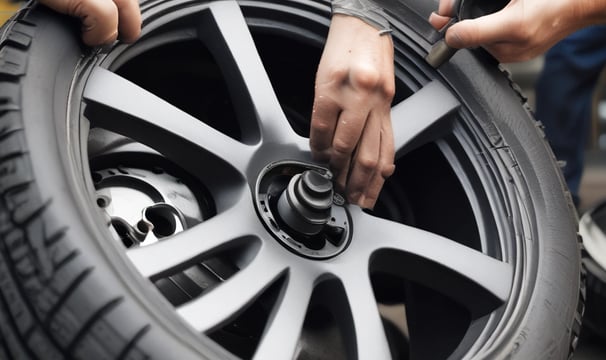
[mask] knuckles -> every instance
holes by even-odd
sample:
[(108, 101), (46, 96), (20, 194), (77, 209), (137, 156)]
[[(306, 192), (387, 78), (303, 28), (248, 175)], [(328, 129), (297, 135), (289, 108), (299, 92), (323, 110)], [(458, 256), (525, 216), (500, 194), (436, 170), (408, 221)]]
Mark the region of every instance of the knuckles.
[(360, 169), (363, 172), (367, 174), (372, 173), (376, 170), (379, 164), (379, 160), (377, 158), (366, 156), (359, 156), (357, 160), (358, 165)]
[(382, 77), (380, 72), (377, 68), (370, 66), (360, 65), (351, 68), (350, 80), (353, 85), (358, 88), (369, 91), (370, 90), (375, 90), (380, 88)]
[(393, 76), (384, 75), (390, 72), (382, 72), (379, 68), (367, 66), (357, 66), (352, 68), (349, 77), (352, 85), (356, 88), (367, 93), (377, 93), (390, 102), (395, 95), (395, 82)]
[(396, 166), (391, 162), (382, 162), (380, 165), (380, 173), (383, 178), (386, 179), (394, 174)]
[(356, 144), (340, 137), (333, 139), (333, 145), (332, 143), (333, 151), (338, 155), (348, 155), (352, 153), (354, 148)]
[[(324, 133), (328, 132), (332, 130), (332, 127), (330, 122), (321, 118), (315, 117), (314, 117), (311, 123), (311, 126), (313, 130), (318, 132), (320, 133)], [(312, 143), (314, 142), (312, 138)]]

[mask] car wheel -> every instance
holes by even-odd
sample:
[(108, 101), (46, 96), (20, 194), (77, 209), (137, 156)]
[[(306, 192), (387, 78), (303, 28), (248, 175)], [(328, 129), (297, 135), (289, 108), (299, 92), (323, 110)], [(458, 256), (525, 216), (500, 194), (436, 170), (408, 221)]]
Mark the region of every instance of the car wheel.
[(384, 359), (570, 358), (577, 341), (583, 304), (579, 249), (571, 200), (543, 133), (504, 71), (483, 50), (461, 51), (437, 71), (423, 60), (437, 34), (425, 20), (435, 4), (415, 0), (384, 3), (393, 28), (397, 91), (391, 111), (397, 151), (396, 173), (387, 181), (374, 211), (363, 211), (332, 192), (329, 170), (312, 162), (307, 140), (313, 96), (314, 76), (330, 20), (329, 2), (317, 0), (239, 1), (143, 0), (143, 34), (138, 42), (91, 50), (80, 45), (78, 23), (32, 3), (2, 28), (0, 70), (0, 358), (126, 358)]

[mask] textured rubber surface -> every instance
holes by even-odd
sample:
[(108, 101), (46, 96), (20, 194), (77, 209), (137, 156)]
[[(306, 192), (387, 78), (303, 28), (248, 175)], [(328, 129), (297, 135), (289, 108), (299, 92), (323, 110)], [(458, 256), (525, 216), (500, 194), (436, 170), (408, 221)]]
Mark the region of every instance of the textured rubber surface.
[[(179, 335), (166, 329), (132, 293), (128, 284), (123, 284), (107, 260), (97, 253), (81, 220), (61, 168), (62, 159), (53, 141), (65, 103), (61, 89), (65, 92), (80, 56), (73, 45), (78, 29), (59, 29), (49, 12), (40, 8), (23, 10), (0, 30), (0, 359), (49, 359), (72, 358), (98, 359), (195, 358), (203, 358), (205, 344), (194, 350), (179, 341)], [(530, 286), (528, 305), (511, 334), (511, 339), (498, 346), (498, 356), (524, 359), (563, 358), (570, 357), (578, 339), (584, 296), (582, 283), (577, 272), (575, 252), (571, 250), (570, 238), (565, 230), (574, 224), (570, 195), (564, 196), (565, 186), (561, 178), (541, 182), (542, 177), (553, 175), (554, 158), (544, 140), (537, 144), (537, 134), (526, 134), (534, 127), (541, 134), (541, 124), (520, 124), (519, 113), (510, 113), (506, 106), (520, 106), (509, 99), (491, 98), (495, 87), (513, 86), (500, 72), (497, 76), (477, 75), (471, 82), (468, 77), (480, 68), (498, 70), (496, 65), (476, 58), (471, 52), (461, 52), (462, 56), (443, 72), (455, 88), (461, 88), (461, 99), (470, 98), (470, 107), (477, 110), (486, 134), (498, 154), (511, 160), (512, 174), (529, 181), (529, 194), (523, 194), (525, 202), (537, 213), (537, 235), (540, 264), (535, 286)], [(482, 117), (482, 110), (492, 113), (504, 112), (506, 120), (494, 125), (490, 116)], [(49, 51), (62, 52), (67, 55), (47, 58)], [(569, 209), (557, 205), (562, 201), (569, 201)], [(560, 351), (563, 343), (568, 350)]]
[(181, 323), (162, 318), (161, 311), (150, 312), (143, 300), (135, 296), (135, 286), (126, 283), (90, 239), (92, 235), (79, 211), (62, 166), (64, 155), (60, 153), (55, 133), (65, 126), (65, 104), (72, 75), (85, 49), (80, 47), (78, 39), (79, 26), (69, 18), (60, 17), (44, 8), (34, 6), (22, 10), (0, 29), (0, 359), (168, 359), (179, 353), (179, 359), (232, 358), (210, 341), (191, 334), (196, 340), (192, 343), (187, 336), (174, 337), (174, 326)]
[[(493, 352), (490, 357), (525, 359), (571, 359), (578, 344), (585, 304), (585, 270), (579, 259), (583, 248), (581, 237), (578, 233), (578, 218), (572, 198), (561, 171), (551, 171), (560, 166), (548, 144), (543, 124), (535, 118), (531, 108), (518, 85), (513, 82), (510, 73), (487, 54), (480, 51), (477, 59), (494, 75), (484, 77), (480, 74), (474, 78), (473, 85), (467, 87), (458, 85), (463, 98), (473, 98), (498, 115), (494, 123), (484, 120), (486, 134), (495, 148), (510, 166), (512, 178), (524, 178), (528, 187), (522, 195), (524, 204), (535, 217), (537, 233), (535, 239), (527, 239), (538, 244), (535, 256), (537, 276), (534, 287), (527, 289), (528, 308), (519, 325), (518, 333), (507, 347), (502, 348), (503, 353)], [(490, 94), (491, 88), (505, 83), (513, 90), (515, 97), (497, 99), (479, 94)], [(458, 71), (469, 72), (472, 65), (459, 65)], [(496, 72), (500, 72), (504, 81), (498, 80)], [(460, 64), (464, 62), (461, 57), (453, 62)], [(556, 228), (560, 227), (568, 230), (561, 233)], [(567, 324), (563, 328), (562, 321)], [(490, 66), (491, 61), (496, 67)]]
[[(587, 304), (587, 288), (589, 284), (589, 275), (585, 261), (580, 262), (579, 277), (580, 275), (578, 300), (574, 317), (570, 329), (570, 345), (568, 358), (572, 359), (575, 351), (578, 344), (583, 322), (582, 321)], [(526, 96), (524, 96), (520, 87), (513, 80), (511, 74), (507, 69), (500, 67), (505, 76), (509, 81), (511, 87), (518, 96), (521, 102), (523, 107), (527, 112), (530, 118), (534, 120), (536, 129), (543, 140), (548, 144), (548, 140), (544, 129), (544, 125), (534, 117), (534, 114)], [(567, 204), (570, 213), (578, 227), (578, 216), (572, 195), (567, 187), (563, 173), (559, 171), (558, 176)], [(577, 233), (576, 242), (578, 249), (578, 254), (584, 255), (586, 252), (584, 249), (581, 235)], [(556, 163), (560, 169), (564, 165), (557, 160), (554, 153), (549, 148), (549, 152), (552, 162)]]
[(143, 323), (135, 327), (118, 328), (113, 318), (119, 314), (124, 301), (123, 297), (99, 291), (95, 267), (83, 259), (81, 251), (65, 238), (70, 229), (59, 224), (56, 214), (51, 213), (52, 199), (43, 199), (36, 185), (37, 180), (33, 174), (22, 121), (20, 80), (27, 72), (28, 52), (37, 28), (28, 21), (27, 11), (23, 11), (4, 28), (5, 35), (0, 43), (0, 295), (1, 358), (7, 359), (38, 358), (42, 359), (83, 358), (145, 359), (147, 355), (139, 346), (139, 340), (150, 330), (150, 325)]

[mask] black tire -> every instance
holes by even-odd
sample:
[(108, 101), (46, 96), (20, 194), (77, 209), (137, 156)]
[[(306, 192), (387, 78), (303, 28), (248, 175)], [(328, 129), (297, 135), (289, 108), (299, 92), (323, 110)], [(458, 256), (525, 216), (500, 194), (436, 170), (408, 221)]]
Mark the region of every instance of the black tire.
[[(414, 0), (385, 3), (393, 24), (398, 84), (397, 103), (431, 83), (446, 95), (435, 104), (456, 100), (457, 105), (432, 127), (399, 149), (398, 172), (388, 181), (375, 212), (377, 216), (421, 228), (482, 252), (511, 270), (508, 295), (496, 300), (468, 280), (409, 254), (393, 255), (379, 251), (368, 266), (373, 275), (375, 296), (380, 303), (406, 303), (411, 351), (404, 350), (402, 335), (385, 325), (392, 356), (417, 359), (462, 358), (570, 359), (578, 338), (583, 302), (579, 246), (572, 203), (544, 134), (504, 71), (482, 50), (461, 51), (437, 72), (422, 60), (437, 35), (425, 20), (436, 4)], [(0, 51), (0, 358), (170, 359), (251, 357), (259, 340), (248, 342), (215, 327), (203, 337), (173, 311), (180, 301), (163, 297), (129, 260), (95, 203), (94, 183), (88, 167), (98, 171), (120, 154), (87, 142), (88, 129), (85, 120), (103, 111), (92, 95), (82, 95), (91, 76), (100, 65), (146, 87), (146, 80), (160, 75), (164, 68), (154, 68), (153, 59), (171, 60), (154, 52), (170, 35), (154, 42), (155, 33), (188, 35), (174, 19), (187, 22), (212, 1), (142, 1), (144, 24), (142, 40), (131, 47), (118, 43), (107, 52), (81, 46), (78, 23), (31, 3), (2, 28)], [(328, 24), (329, 10), (326, 0), (273, 1), (240, 1), (263, 58), (293, 128), (304, 136), (306, 114), (313, 89), (313, 71)], [(188, 170), (181, 176), (187, 184), (211, 182), (207, 187), (229, 192), (234, 183), (254, 185), (257, 173), (268, 165), (267, 159), (305, 159), (309, 155), (287, 146), (253, 157), (243, 180), (229, 167), (204, 153), (198, 154), (202, 169), (193, 169), (185, 159), (193, 148), (187, 144), (171, 145), (159, 140), (164, 134), (142, 124), (128, 125), (118, 113), (105, 113), (95, 124), (147, 144)], [(279, 73), (281, 58), (272, 64), (275, 37), (260, 39), (279, 30), (282, 37), (310, 28), (309, 54), (302, 69)], [(280, 300), (282, 279), (270, 285), (252, 314), (242, 309), (221, 324), (245, 315), (264, 324), (271, 316), (258, 320), (255, 315)], [(336, 336), (325, 336), (344, 357), (364, 357), (356, 347), (356, 330), (349, 327)], [(236, 121), (236, 127), (211, 124), (244, 144), (260, 140), (257, 128)], [(341, 285), (320, 280), (313, 299), (331, 298), (346, 305)], [(224, 210), (231, 198), (223, 193), (208, 201), (203, 193), (195, 196), (206, 203), (209, 217)], [(150, 150), (140, 150), (171, 173), (183, 172)], [(421, 117), (423, 109), (432, 110), (433, 101), (412, 109), (412, 115)], [(149, 51), (152, 73), (138, 69)], [(304, 346), (299, 358), (323, 357)], [(422, 273), (424, 269), (434, 269), (446, 282)], [(180, 59), (173, 57), (166, 70), (178, 69)], [(135, 155), (132, 166), (150, 167)], [(227, 74), (227, 82), (237, 82), (239, 74)], [(245, 110), (251, 99), (235, 100)], [(225, 185), (209, 179), (207, 168)], [(263, 326), (253, 336), (246, 334), (241, 338), (261, 337)], [(163, 274), (153, 273), (155, 286)], [(298, 80), (296, 93), (287, 93)], [(271, 14), (281, 15), (275, 26)], [(379, 222), (392, 230), (392, 222)], [(234, 117), (250, 118), (236, 111)], [(348, 325), (357, 322), (346, 315)], [(191, 259), (177, 270), (192, 265)], [(160, 95), (171, 100), (170, 91)], [(322, 356), (336, 358), (330, 351)]]

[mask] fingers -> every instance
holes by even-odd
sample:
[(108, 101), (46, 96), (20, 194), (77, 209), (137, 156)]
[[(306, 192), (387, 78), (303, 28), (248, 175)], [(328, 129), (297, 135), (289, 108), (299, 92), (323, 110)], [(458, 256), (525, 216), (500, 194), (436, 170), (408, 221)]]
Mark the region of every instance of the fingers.
[(456, 48), (483, 47), (501, 62), (509, 62), (526, 61), (541, 54), (563, 37), (557, 29), (552, 29), (547, 37), (544, 32), (538, 31), (536, 24), (527, 24), (525, 19), (514, 16), (510, 8), (505, 8), (499, 12), (470, 20), (465, 20), (455, 24), (448, 29), (445, 36), (446, 42), (449, 46)]
[(443, 16), (434, 12), (430, 14), (429, 21), (433, 27), (437, 30), (441, 30), (443, 27), (447, 25), (451, 18), (447, 16)]
[(139, 37), (141, 30), (141, 14), (138, 1), (136, 0), (113, 0), (118, 9), (119, 19), (119, 39), (124, 42), (128, 43), (132, 43)]
[(514, 39), (518, 36), (519, 29), (516, 26), (515, 22), (511, 21), (507, 15), (507, 11), (501, 11), (496, 13), (484, 16), (471, 20), (463, 20), (453, 25), (447, 30), (445, 38), (448, 45), (455, 48), (461, 48), (476, 47), (487, 44)]
[[(336, 100), (325, 94), (328, 87), (321, 86), (316, 89), (318, 94), (315, 99), (310, 132), (310, 145), (316, 161), (328, 162), (335, 175), (335, 183), (338, 190), (346, 193), (349, 202), (368, 208), (373, 208), (385, 179), (393, 173), (394, 149), (391, 125), (389, 101), (379, 107), (375, 103), (376, 99), (367, 95), (352, 102), (356, 106), (343, 106)], [(352, 94), (348, 99), (355, 98)]]
[(455, 14), (454, 4), (454, 0), (441, 0), (439, 3), (439, 7), (437, 12), (433, 12), (430, 14), (429, 21), (436, 30), (439, 30), (443, 28)]
[[(445, 38), (446, 42), (450, 47), (457, 48), (462, 48), (475, 47), (500, 41), (507, 37), (511, 37), (511, 30), (514, 30), (507, 18), (508, 11), (502, 11), (470, 20), (463, 20), (453, 25), (446, 31)], [(433, 27), (437, 30), (444, 28), (455, 14), (454, 4), (455, 0), (441, 0), (439, 3), (438, 11), (431, 13), (428, 20)]]
[(374, 181), (379, 187), (371, 197), (370, 202), (364, 202), (367, 196), (366, 191), (375, 175), (383, 153), (381, 142), (382, 122), (389, 121), (390, 107), (395, 91), (393, 52), (393, 43), (390, 36), (381, 36), (376, 29), (355, 17), (337, 14), (333, 16), (329, 33), (316, 76), (316, 86), (310, 133), (310, 145), (314, 159), (328, 164), (333, 172), (335, 185), (338, 191), (343, 191), (350, 202), (359, 204), (374, 203), (383, 181)]
[(357, 147), (365, 127), (366, 120), (368, 116), (368, 110), (365, 104), (360, 104), (363, 106), (352, 109), (347, 109), (341, 112), (336, 128), (332, 144), (332, 151), (330, 159), (330, 166), (335, 173), (335, 180), (339, 190), (348, 190), (347, 187), (348, 178), (352, 156)]
[(41, 3), (58, 12), (77, 17), (81, 19), (82, 23), (82, 38), (84, 43), (90, 46), (94, 46), (111, 43), (117, 39), (120, 31), (120, 36), (124, 36), (126, 41), (133, 41), (139, 36), (141, 24), (139, 6), (137, 0), (116, 0), (116, 2), (109, 0), (40, 0)]
[(380, 150), (378, 160), (378, 164), (365, 190), (364, 197), (359, 199), (358, 203), (361, 207), (370, 209), (374, 208), (376, 202), (386, 179), (393, 175), (395, 169), (394, 160), (395, 148), (393, 134), (390, 117), (388, 116), (386, 121), (381, 121), (381, 130), (379, 135), (380, 141)]
[(116, 40), (118, 36), (118, 9), (113, 1), (101, 0), (89, 0), (85, 1), (80, 1), (78, 6), (75, 9), (73, 14), (82, 20), (82, 38), (85, 44), (90, 45), (97, 45), (110, 43)]
[(325, 163), (329, 162), (331, 155), (332, 143), (337, 121), (341, 108), (337, 101), (326, 95), (329, 91), (326, 86), (317, 86), (312, 113), (310, 132), (310, 146), (314, 160)]
[(355, 155), (353, 160), (353, 164), (347, 186), (348, 201), (359, 205), (364, 208), (373, 208), (376, 202), (384, 183), (385, 179), (392, 175), (395, 169), (394, 162), (394, 143), (389, 110), (386, 112), (371, 112)]
[(455, 12), (454, 5), (454, 0), (441, 0), (439, 3), (438, 11), (438, 15), (444, 16), (449, 18), (454, 16)]
[(347, 185), (348, 200), (352, 203), (362, 204), (368, 185), (376, 170), (379, 161), (381, 141), (380, 136), (381, 126), (380, 119), (372, 112), (368, 119), (358, 146), (350, 173), (350, 178)]

